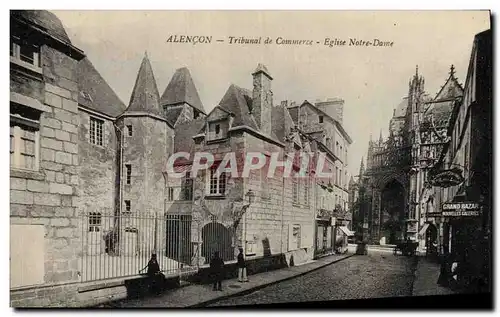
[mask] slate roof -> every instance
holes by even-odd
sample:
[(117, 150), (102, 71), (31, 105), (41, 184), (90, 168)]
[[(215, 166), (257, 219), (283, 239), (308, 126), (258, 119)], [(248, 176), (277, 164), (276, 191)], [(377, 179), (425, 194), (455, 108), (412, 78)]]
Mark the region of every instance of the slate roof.
[(206, 113), (195, 86), (188, 68), (184, 67), (184, 68), (177, 69), (161, 97), (160, 102), (161, 105), (170, 105), (182, 103), (186, 103), (206, 115)]
[(91, 109), (113, 117), (120, 115), (126, 108), (125, 104), (120, 99), (95, 68), (88, 58), (85, 58), (78, 62), (77, 69), (78, 88), (80, 92), (78, 98), (79, 104)]
[(179, 116), (182, 112), (183, 108), (181, 107), (173, 109), (168, 109), (168, 111), (164, 115), (169, 124), (170, 124), (173, 126), (174, 126)]
[(272, 126), (272, 131), (276, 137), (279, 141), (284, 142), (285, 137), (287, 136), (291, 128), (295, 126), (295, 123), (290, 115), (289, 110), (285, 105), (280, 104), (272, 108), (271, 116)]
[(163, 116), (162, 111), (160, 111), (159, 102), (159, 94), (152, 67), (147, 54), (145, 54), (141, 64), (131, 96), (128, 108), (127, 107), (126, 112), (146, 112), (158, 115)]
[(53, 13), (49, 11), (43, 10), (11, 10), (11, 16), (24, 20), (37, 26), (48, 33), (49, 35), (62, 41), (68, 44), (71, 44), (71, 41), (68, 36), (62, 23), (58, 17)]
[(258, 126), (253, 116), (250, 112), (252, 108), (252, 95), (251, 91), (237, 86), (232, 84), (228, 89), (223, 97), (219, 103), (220, 106), (234, 115), (232, 127), (245, 126), (249, 127), (255, 130), (259, 131)]
[(205, 123), (205, 118), (198, 117), (200, 118), (195, 119), (191, 121), (179, 123), (179, 124), (175, 126), (174, 147), (174, 152), (187, 152), (191, 153), (194, 148), (194, 141), (192, 137), (200, 132), (200, 130), (204, 127)]
[(298, 123), (298, 114), (299, 106), (294, 106), (296, 107), (292, 107), (288, 108), (288, 111), (292, 119), (295, 123)]

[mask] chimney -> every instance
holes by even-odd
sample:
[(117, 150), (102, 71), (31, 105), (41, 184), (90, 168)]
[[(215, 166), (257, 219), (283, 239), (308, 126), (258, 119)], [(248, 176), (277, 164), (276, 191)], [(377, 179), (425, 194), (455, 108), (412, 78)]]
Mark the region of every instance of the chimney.
[(271, 135), (271, 111), (273, 103), (273, 94), (271, 90), (271, 86), (272, 78), (267, 69), (263, 64), (259, 64), (253, 74), (253, 104), (252, 102), (253, 109), (252, 113), (262, 133), (266, 135)]

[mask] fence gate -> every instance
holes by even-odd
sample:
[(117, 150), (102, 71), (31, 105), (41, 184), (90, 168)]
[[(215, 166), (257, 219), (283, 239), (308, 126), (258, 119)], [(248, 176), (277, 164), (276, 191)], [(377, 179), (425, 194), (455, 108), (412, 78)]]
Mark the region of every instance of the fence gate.
[(135, 213), (107, 214), (96, 212), (82, 213), (82, 251), (81, 262), (82, 282), (135, 276), (147, 272), (146, 266), (152, 254), (156, 253), (160, 268), (167, 277), (198, 271), (200, 252), (196, 236), (198, 232), (197, 223), (193, 222), (190, 215), (182, 214), (165, 214)]

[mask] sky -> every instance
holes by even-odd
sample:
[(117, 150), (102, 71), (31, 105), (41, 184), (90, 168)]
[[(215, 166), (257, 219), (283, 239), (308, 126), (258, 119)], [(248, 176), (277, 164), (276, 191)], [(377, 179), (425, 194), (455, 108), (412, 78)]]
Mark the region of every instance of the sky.
[[(275, 105), (284, 100), (299, 102), (330, 98), (341, 98), (345, 101), (343, 126), (353, 141), (349, 150), (348, 169), (352, 176), (358, 174), (361, 157), (365, 157), (370, 134), (377, 140), (380, 132), (387, 137), (389, 123), (393, 110), (407, 94), (409, 81), (418, 65), (419, 72), (425, 79), (426, 92), (434, 96), (449, 76), (450, 66), (454, 64), (457, 78), (463, 85), (468, 66), (474, 35), (490, 27), (489, 11), (243, 11), (52, 11), (61, 19), (73, 44), (83, 51), (124, 103), (128, 103), (141, 61), (147, 50), (161, 96), (176, 69), (188, 66), (206, 111), (210, 111), (218, 104), (230, 84), (252, 89), (252, 71), (260, 63), (265, 64), (273, 78), (272, 87)], [(229, 36), (284, 38), (292, 40), (315, 40), (313, 46), (268, 45), (231, 45), (226, 42)], [(394, 42), (392, 47), (323, 46), (325, 38), (375, 40)], [(166, 39), (175, 34), (213, 36), (213, 44), (194, 44), (169, 43)], [(226, 39), (224, 43), (215, 42), (216, 39)]]

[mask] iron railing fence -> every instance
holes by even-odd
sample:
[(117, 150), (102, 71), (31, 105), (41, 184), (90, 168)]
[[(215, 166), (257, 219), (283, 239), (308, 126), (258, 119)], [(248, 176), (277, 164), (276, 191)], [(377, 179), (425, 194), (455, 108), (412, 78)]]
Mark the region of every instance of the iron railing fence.
[(81, 214), (82, 220), (82, 281), (90, 281), (132, 276), (147, 272), (147, 266), (152, 254), (156, 254), (160, 268), (166, 275), (176, 274), (188, 270), (197, 270), (200, 263), (199, 258), (199, 240), (197, 236), (200, 231), (199, 224), (192, 221), (192, 214), (167, 214), (139, 213), (105, 214), (97, 212), (90, 212)]

